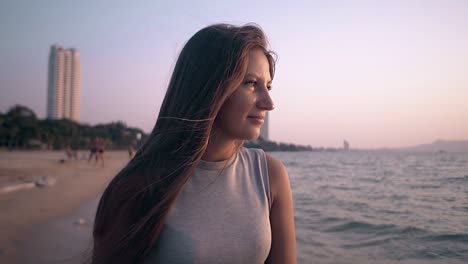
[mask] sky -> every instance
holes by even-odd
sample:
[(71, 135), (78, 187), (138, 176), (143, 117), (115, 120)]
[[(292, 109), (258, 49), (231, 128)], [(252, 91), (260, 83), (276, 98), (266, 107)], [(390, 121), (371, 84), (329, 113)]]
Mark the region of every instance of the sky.
[(340, 147), (345, 139), (355, 148), (401, 147), (433, 142), (438, 139), (453, 140), (468, 140), (468, 1), (441, 0), (437, 1), (243, 1), (135, 1), (82, 1), (53, 0), (43, 1), (3, 0), (0, 4), (0, 112), (5, 112), (15, 104), (25, 105), (35, 111), (39, 118), (46, 118), (47, 67), (50, 45), (55, 44), (77, 48), (81, 58), (81, 121), (89, 124), (106, 123), (119, 120), (149, 132), (154, 125), (178, 54), (188, 39), (201, 28), (216, 23), (229, 23), (239, 25), (253, 22), (262, 27), (268, 37), (271, 49), (279, 55), (272, 93), (276, 109), (270, 113), (270, 139), (276, 141), (326, 147)]

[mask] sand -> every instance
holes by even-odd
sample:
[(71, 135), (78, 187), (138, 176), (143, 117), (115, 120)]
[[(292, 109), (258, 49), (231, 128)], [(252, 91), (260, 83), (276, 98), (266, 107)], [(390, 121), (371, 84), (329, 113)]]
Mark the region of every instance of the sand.
[[(98, 199), (111, 179), (128, 161), (128, 155), (126, 151), (106, 152), (105, 165), (90, 163), (85, 160), (86, 152), (79, 153), (78, 157), (85, 159), (67, 161), (61, 164), (58, 160), (65, 159), (65, 152), (30, 152), (16, 151), (10, 152), (0, 151), (0, 191), (6, 187), (33, 181), (46, 176), (57, 181), (54, 185), (41, 188), (37, 187), (9, 192), (0, 193), (0, 263), (78, 263), (77, 253), (82, 252), (89, 243), (95, 209)], [(63, 260), (69, 258), (68, 262)]]

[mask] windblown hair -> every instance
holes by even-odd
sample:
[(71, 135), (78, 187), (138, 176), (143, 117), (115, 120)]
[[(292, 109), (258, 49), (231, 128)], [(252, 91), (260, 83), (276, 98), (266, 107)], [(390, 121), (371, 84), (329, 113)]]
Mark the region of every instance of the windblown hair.
[(206, 150), (210, 137), (214, 131), (214, 123), (220, 109), (226, 100), (242, 82), (247, 68), (249, 51), (258, 48), (263, 50), (269, 62), (270, 76), (274, 76), (275, 61), (272, 52), (267, 49), (266, 37), (260, 28), (251, 24), (239, 27), (225, 24), (216, 24), (200, 30), (186, 43), (179, 56), (155, 125), (148, 139), (137, 152), (135, 156), (113, 179), (107, 187), (100, 200), (95, 219), (93, 234), (94, 241), (91, 263), (141, 263), (156, 244), (164, 225), (169, 210)]

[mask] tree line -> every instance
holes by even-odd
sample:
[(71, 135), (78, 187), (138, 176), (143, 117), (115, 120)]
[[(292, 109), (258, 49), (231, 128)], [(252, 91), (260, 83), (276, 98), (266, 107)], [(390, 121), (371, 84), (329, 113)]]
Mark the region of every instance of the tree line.
[[(102, 139), (107, 149), (120, 150), (129, 148), (130, 146), (136, 149), (149, 136), (138, 128), (129, 127), (123, 122), (119, 121), (106, 124), (101, 124), (93, 126), (79, 123), (66, 119), (57, 120), (53, 119), (38, 119), (34, 111), (25, 106), (15, 105), (4, 114), (0, 112), (0, 149), (41, 149), (56, 150), (68, 148), (75, 149), (88, 149), (95, 138)], [(266, 151), (313, 151), (312, 147), (264, 140), (260, 137), (258, 140), (245, 142), (244, 147), (262, 148)]]
[(66, 119), (57, 120), (53, 119), (38, 119), (34, 111), (25, 106), (15, 105), (5, 113), (0, 113), (0, 148), (13, 149), (53, 149), (55, 150), (67, 148), (78, 149), (87, 149), (95, 138), (101, 138), (105, 143), (107, 149), (126, 149), (131, 146), (135, 148), (149, 136), (138, 128), (129, 127), (123, 122), (114, 122), (106, 124), (101, 124), (93, 126), (79, 123)]

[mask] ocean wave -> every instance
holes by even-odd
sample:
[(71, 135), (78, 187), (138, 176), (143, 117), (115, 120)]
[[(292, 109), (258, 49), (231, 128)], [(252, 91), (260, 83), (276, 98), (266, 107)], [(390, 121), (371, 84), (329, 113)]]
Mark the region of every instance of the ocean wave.
[(300, 164), (296, 162), (286, 162), (283, 164), (287, 167), (296, 167), (300, 166)]
[(434, 234), (423, 237), (422, 236), (422, 240), (428, 241), (443, 242), (457, 242), (461, 243), (468, 244), (468, 235), (467, 233), (461, 234)]
[(373, 224), (361, 221), (346, 220), (338, 218), (329, 217), (323, 219), (332, 222), (332, 226), (322, 231), (328, 233), (332, 233), (341, 238), (340, 242), (337, 246), (346, 250), (362, 250), (365, 248), (371, 248), (378, 251), (388, 259), (393, 260), (440, 260), (455, 260), (466, 259), (468, 256), (468, 234), (464, 233), (456, 234), (452, 234), (436, 233), (425, 229), (409, 226), (400, 226), (389, 224)]
[(382, 245), (387, 244), (396, 239), (394, 238), (396, 237), (375, 237), (377, 238), (373, 238), (363, 241), (356, 242), (344, 244), (340, 246), (341, 248), (346, 249), (355, 249), (367, 247), (373, 247)]
[(419, 185), (413, 185), (407, 186), (411, 189), (439, 189), (442, 187), (439, 185), (432, 185), (423, 184)]
[(452, 177), (441, 179), (442, 182), (453, 183), (455, 183), (468, 182), (468, 175), (465, 175), (461, 177)]
[(326, 185), (322, 185), (318, 187), (320, 188), (318, 189), (332, 189), (336, 190), (353, 191), (357, 191), (362, 189), (361, 187), (357, 187), (343, 186), (334, 186)]
[(310, 169), (334, 169), (338, 168), (338, 166), (331, 164), (311, 164), (307, 165), (303, 168)]
[(457, 211), (464, 212), (468, 212), (468, 206), (454, 206), (451, 208)]
[(389, 209), (380, 209), (376, 211), (378, 215), (384, 214), (382, 215), (398, 215), (403, 214), (410, 215), (412, 212), (408, 210), (400, 211), (393, 210)]
[(339, 224), (328, 227), (322, 231), (330, 233), (345, 232), (349, 232), (363, 234), (377, 234), (382, 235), (386, 234), (401, 235), (419, 235), (428, 233), (430, 231), (410, 226), (405, 227), (389, 224), (373, 224), (361, 221), (353, 221), (349, 220), (343, 222)]
[(349, 190), (353, 191), (355, 190), (359, 190), (363, 189), (361, 187), (357, 187), (343, 186), (330, 186), (331, 189), (342, 190), (348, 191)]
[(407, 200), (409, 199), (409, 196), (404, 194), (391, 194), (393, 195), (389, 196), (389, 199), (393, 200), (391, 201)]
[(361, 182), (377, 183), (379, 183), (383, 180), (385, 179), (381, 178), (357, 178), (356, 181)]

